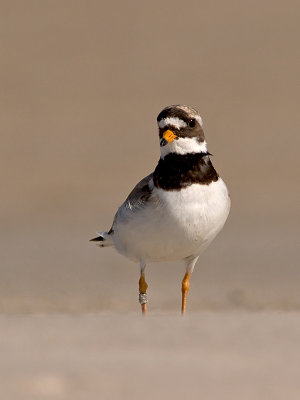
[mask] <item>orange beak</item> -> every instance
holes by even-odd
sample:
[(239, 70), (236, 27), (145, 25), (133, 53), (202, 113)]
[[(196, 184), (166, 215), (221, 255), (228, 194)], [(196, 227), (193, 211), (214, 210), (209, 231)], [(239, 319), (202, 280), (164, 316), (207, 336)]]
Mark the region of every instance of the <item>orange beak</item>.
[(161, 147), (162, 146), (164, 146), (168, 143), (174, 142), (172, 141), (177, 138), (177, 135), (173, 134), (175, 133), (170, 130), (168, 130), (164, 132), (163, 137), (160, 142)]

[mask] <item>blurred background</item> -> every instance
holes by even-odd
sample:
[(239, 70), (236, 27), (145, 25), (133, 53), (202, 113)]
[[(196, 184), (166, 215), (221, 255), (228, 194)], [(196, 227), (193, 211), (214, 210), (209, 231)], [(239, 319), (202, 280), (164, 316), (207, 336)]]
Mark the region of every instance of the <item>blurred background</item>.
[[(228, 1), (138, 1), (2, 0), (0, 6), (1, 86), (0, 105), (0, 173), (1, 185), (0, 208), (0, 394), (7, 400), (57, 400), (173, 399), (239, 400), (294, 399), (299, 397), (300, 324), (299, 269), (299, 187), (300, 63), (299, 28), (300, 6), (299, 1), (256, 0)], [(177, 103), (191, 105), (200, 111), (214, 165), (229, 186), (232, 202), (231, 213), (223, 231), (200, 258), (192, 277), (186, 319), (179, 318), (180, 290), (184, 269), (181, 263), (152, 264), (146, 269), (149, 288), (149, 318), (141, 319), (138, 301), (138, 267), (110, 248), (100, 249), (88, 241), (99, 230), (109, 229), (116, 211), (138, 180), (153, 171), (159, 157), (156, 117), (163, 107)]]
[[(244, 309), (259, 310), (264, 309), (291, 310), (300, 308), (298, 255), (299, 249), (299, 101), (300, 48), (299, 43), (299, 1), (229, 1), (224, 2), (180, 1), (122, 2), (74, 1), (17, 1), (1, 2), (0, 28), (1, 52), (1, 135), (0, 158), (1, 165), (0, 232), (0, 311), (6, 313), (112, 311), (139, 311), (137, 300), (138, 267), (111, 249), (99, 249), (89, 242), (97, 230), (109, 229), (115, 212), (137, 181), (153, 170), (159, 158), (156, 117), (164, 106), (180, 103), (191, 105), (200, 111), (214, 165), (229, 186), (233, 208), (224, 230), (200, 259), (192, 278), (188, 307), (193, 310)], [(151, 310), (178, 311), (180, 304), (180, 284), (185, 270), (180, 263), (150, 265), (147, 270)]]

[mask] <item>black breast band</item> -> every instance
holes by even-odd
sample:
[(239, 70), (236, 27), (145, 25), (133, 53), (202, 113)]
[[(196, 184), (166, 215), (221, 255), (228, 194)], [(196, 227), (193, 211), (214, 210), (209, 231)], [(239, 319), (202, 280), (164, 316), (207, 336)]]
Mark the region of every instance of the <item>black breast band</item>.
[(207, 185), (214, 181), (217, 181), (219, 177), (212, 164), (209, 157), (210, 153), (191, 153), (183, 155), (173, 153), (169, 153), (164, 159), (160, 159), (158, 164), (154, 172), (153, 179), (155, 187), (170, 191), (173, 190), (179, 190), (187, 187), (195, 183)]

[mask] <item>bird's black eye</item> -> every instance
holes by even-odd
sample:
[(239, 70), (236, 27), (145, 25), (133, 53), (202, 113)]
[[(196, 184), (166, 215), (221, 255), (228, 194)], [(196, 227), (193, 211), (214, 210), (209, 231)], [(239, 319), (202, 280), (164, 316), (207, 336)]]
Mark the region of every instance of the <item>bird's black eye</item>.
[(195, 119), (191, 119), (188, 124), (190, 128), (194, 128), (196, 124), (196, 120)]

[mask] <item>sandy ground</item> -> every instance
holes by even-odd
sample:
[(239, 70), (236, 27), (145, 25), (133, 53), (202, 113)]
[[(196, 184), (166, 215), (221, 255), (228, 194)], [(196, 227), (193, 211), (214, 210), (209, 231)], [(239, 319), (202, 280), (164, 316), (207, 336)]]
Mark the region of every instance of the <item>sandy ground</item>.
[(254, 313), (238, 312), (190, 313), (183, 320), (179, 315), (154, 314), (145, 319), (133, 314), (81, 314), (0, 316), (0, 376), (1, 398), (6, 400), (89, 399), (113, 400), (118, 399), (194, 399), (279, 400), (298, 399), (300, 392), (300, 314), (268, 312)]

